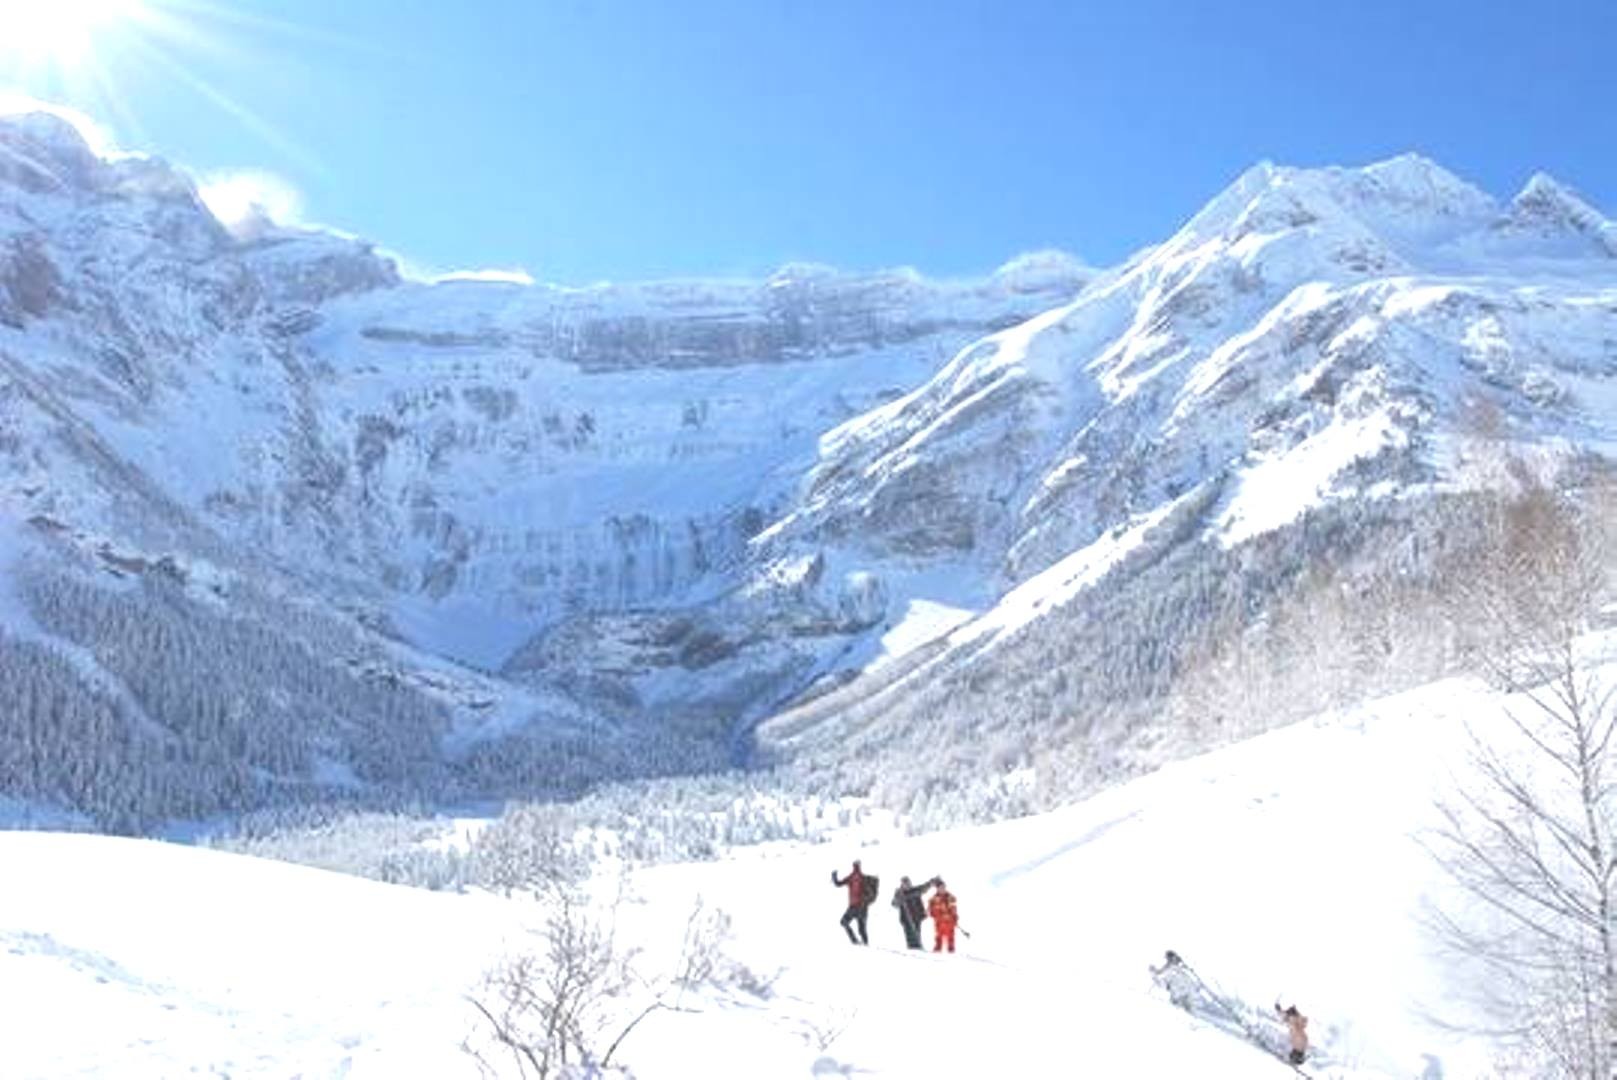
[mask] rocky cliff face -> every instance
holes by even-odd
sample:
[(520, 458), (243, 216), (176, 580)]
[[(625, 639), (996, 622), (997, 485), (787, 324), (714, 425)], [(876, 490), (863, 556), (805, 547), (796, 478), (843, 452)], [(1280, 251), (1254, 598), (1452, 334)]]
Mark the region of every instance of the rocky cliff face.
[[(721, 592), (738, 582), (748, 539), (786, 504), (823, 431), (921, 382), (964, 343), (1075, 295), (1094, 273), (1057, 254), (1026, 258), (981, 282), (933, 283), (907, 271), (853, 276), (814, 266), (788, 266), (764, 281), (672, 282), (581, 290), (456, 280), (433, 285), (401, 281), (393, 264), (359, 240), (269, 225), (229, 235), (209, 216), (186, 177), (154, 159), (100, 160), (56, 117), (28, 116), (0, 123), (6, 171), (0, 174), (0, 321), (15, 334), (4, 341), (65, 414), (202, 529), (350, 593), (422, 645), (496, 668), (529, 636), (563, 618), (620, 613)], [(22, 509), (95, 521), (94, 492), (44, 485)]]
[[(1042, 576), (1164, 519), (1181, 535), (1234, 547), (1326, 502), (1397, 497), (1471, 482), (1468, 424), (1483, 407), (1520, 443), (1602, 450), (1617, 420), (1605, 404), (1617, 363), (1617, 250), (1612, 223), (1559, 184), (1539, 176), (1506, 205), (1412, 156), (1361, 169), (1251, 169), (1164, 243), (1105, 273), (1052, 253), (1023, 258), (980, 282), (935, 282), (905, 271), (860, 275), (793, 265), (762, 281), (688, 281), (575, 289), (471, 281), (409, 282), (366, 242), (270, 225), (231, 235), (208, 214), (186, 176), (153, 159), (96, 157), (62, 121), (35, 116), (0, 120), (0, 504), (7, 516), (146, 560), (195, 558), (267, 575), (412, 647), (499, 673), (511, 694), (554, 693), (585, 715), (683, 724), (704, 738), (931, 641), (972, 640)], [(1087, 580), (1116, 568), (1095, 554)]]

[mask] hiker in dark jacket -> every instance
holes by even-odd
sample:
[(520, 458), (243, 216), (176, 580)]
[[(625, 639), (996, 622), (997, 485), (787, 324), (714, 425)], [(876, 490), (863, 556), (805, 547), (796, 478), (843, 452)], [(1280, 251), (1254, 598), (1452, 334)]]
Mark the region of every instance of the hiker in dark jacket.
[[(833, 869), (832, 882), (834, 886), (848, 888), (848, 906), (840, 921), (851, 943), (868, 945), (867, 914), (872, 897), (859, 861), (854, 860), (850, 874), (841, 878)], [(857, 923), (858, 935), (856, 939), (852, 925)]]
[(926, 881), (919, 885), (912, 885), (911, 880), (906, 876), (901, 878), (892, 902), (898, 912), (908, 948), (922, 950), (921, 923), (928, 915), (923, 897), (932, 882)]

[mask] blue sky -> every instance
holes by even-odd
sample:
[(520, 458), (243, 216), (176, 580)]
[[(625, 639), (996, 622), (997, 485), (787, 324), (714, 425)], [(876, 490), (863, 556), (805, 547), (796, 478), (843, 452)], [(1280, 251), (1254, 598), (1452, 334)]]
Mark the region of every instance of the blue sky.
[(984, 272), (1019, 251), (1058, 245), (1105, 264), (1162, 237), (1253, 161), (1354, 164), (1417, 149), (1496, 194), (1510, 194), (1536, 168), (1556, 174), (1609, 213), (1617, 212), (1617, 1), (1517, 4), (1434, 0), (1216, 3), (897, 0), (681, 0), (340, 0), (148, 0), (167, 25), (136, 46), (129, 31), (103, 26), (94, 49), (108, 92), (38, 64), (22, 90), (78, 106), (108, 122), (122, 141), (207, 171), (257, 167), (283, 178), (300, 193), (303, 215), (364, 235), (430, 269), (522, 265), (542, 279), (574, 283), (671, 275), (757, 273), (794, 258), (862, 268), (909, 264), (936, 275)]

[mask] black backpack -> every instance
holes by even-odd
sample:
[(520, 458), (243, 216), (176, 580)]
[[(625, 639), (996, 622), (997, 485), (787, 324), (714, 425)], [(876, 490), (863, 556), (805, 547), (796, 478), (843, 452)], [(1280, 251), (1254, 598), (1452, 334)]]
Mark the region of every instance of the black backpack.
[(879, 877), (873, 874), (865, 873), (863, 877), (863, 883), (861, 889), (861, 906), (870, 906), (874, 904), (879, 894), (880, 884)]

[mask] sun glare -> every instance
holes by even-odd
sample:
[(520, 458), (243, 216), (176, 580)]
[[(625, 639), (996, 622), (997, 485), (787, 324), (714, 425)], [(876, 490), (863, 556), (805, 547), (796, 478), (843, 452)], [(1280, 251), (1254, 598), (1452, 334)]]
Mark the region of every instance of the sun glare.
[(0, 0), (0, 52), (15, 62), (33, 66), (77, 67), (92, 58), (98, 36), (116, 31), (120, 25), (141, 20), (144, 11), (140, 0)]
[(0, 0), (0, 113), (60, 107), (94, 116), (110, 133), (139, 145), (146, 141), (137, 104), (152, 93), (188, 95), (256, 134), (280, 153), (316, 170), (319, 162), (214, 82), (210, 72), (263, 62), (256, 54), (258, 44), (279, 39), (356, 48), (353, 42), (308, 31), (294, 23), (244, 11), (235, 0)]

